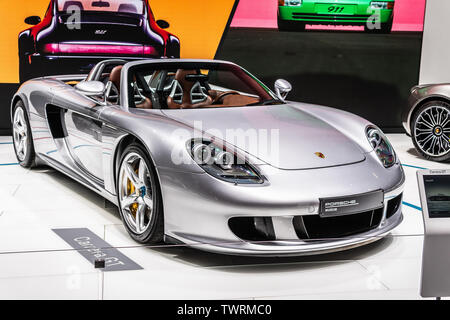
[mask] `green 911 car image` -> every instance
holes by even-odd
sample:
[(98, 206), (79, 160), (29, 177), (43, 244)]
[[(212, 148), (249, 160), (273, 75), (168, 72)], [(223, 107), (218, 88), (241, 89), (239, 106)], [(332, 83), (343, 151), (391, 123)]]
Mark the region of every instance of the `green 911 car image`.
[(394, 7), (395, 0), (376, 1), (368, 0), (279, 0), (278, 13), (278, 27), (280, 31), (304, 31), (306, 24), (341, 25), (349, 25), (364, 26), (366, 32), (385, 33), (390, 33), (392, 28)]

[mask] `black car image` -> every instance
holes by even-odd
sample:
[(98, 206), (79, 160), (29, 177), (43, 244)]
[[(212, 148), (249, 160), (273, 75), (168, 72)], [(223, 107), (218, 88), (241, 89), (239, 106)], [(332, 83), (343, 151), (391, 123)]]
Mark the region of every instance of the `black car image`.
[(73, 73), (86, 73), (99, 61), (112, 57), (122, 58), (129, 60), (147, 58), (180, 58), (180, 42), (178, 38), (163, 29), (168, 28), (169, 24), (163, 20), (156, 21), (149, 5), (149, 0), (103, 0), (99, 1), (85, 0), (52, 0), (43, 19), (37, 16), (32, 16), (25, 19), (26, 23), (34, 26), (19, 33), (19, 69), (21, 82), (40, 76)]

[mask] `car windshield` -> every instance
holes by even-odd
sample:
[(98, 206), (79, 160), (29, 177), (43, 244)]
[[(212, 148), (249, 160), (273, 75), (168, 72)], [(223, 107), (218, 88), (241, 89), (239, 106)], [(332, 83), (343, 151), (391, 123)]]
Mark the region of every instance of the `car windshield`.
[(74, 0), (57, 0), (58, 8), (58, 12), (66, 12), (76, 10), (78, 9), (82, 11), (97, 11), (114, 12), (125, 13), (144, 14), (144, 5), (143, 0), (80, 0), (72, 1)]
[(236, 107), (258, 105), (279, 104), (283, 103), (263, 84), (253, 76), (236, 65), (224, 63), (169, 63), (165, 64), (158, 64), (158, 67), (141, 66), (130, 70), (129, 84), (130, 100), (131, 107), (138, 107), (143, 105), (150, 106), (154, 109), (182, 109), (203, 108)]

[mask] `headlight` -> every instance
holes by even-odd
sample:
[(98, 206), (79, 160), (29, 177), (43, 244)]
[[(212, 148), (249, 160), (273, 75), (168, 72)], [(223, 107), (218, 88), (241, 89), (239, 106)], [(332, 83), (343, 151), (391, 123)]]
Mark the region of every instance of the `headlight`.
[(195, 162), (203, 168), (206, 172), (214, 177), (224, 181), (239, 184), (262, 184), (264, 181), (257, 171), (243, 159), (239, 157), (234, 153), (226, 150), (225, 147), (222, 147), (210, 141), (199, 139), (194, 139), (188, 142), (188, 150)]
[(302, 4), (302, 0), (279, 0), (279, 6), (301, 6)]
[(384, 167), (388, 168), (394, 165), (396, 161), (396, 155), (394, 150), (392, 146), (386, 137), (380, 129), (373, 127), (367, 127), (366, 134), (369, 142), (373, 148)]
[(390, 10), (394, 9), (394, 2), (382, 1), (372, 1), (370, 7), (373, 9), (388, 9)]

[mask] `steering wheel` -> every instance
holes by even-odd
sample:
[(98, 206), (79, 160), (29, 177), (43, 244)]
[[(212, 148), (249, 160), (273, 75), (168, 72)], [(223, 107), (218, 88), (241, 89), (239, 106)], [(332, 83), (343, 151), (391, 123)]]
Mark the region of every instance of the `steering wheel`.
[(228, 92), (224, 92), (220, 94), (214, 99), (213, 104), (215, 104), (221, 100), (225, 97), (229, 95), (240, 95), (240, 93), (236, 91), (226, 91)]

